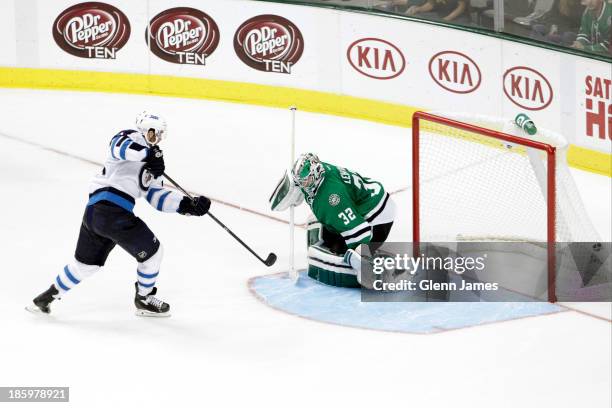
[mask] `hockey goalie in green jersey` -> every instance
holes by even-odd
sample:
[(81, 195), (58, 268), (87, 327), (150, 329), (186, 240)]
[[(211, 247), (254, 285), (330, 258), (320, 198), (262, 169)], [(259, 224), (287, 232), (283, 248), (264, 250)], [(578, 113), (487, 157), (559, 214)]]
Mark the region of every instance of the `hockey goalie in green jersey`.
[(315, 154), (307, 153), (301, 155), (279, 183), (270, 199), (272, 209), (279, 211), (298, 205), (305, 201), (311, 209), (315, 219), (308, 222), (308, 250), (309, 276), (324, 283), (336, 286), (358, 287), (360, 280), (361, 244), (369, 244), (370, 249), (374, 250), (386, 240), (393, 224), (395, 213), (395, 205), (381, 183), (363, 176), (356, 172), (321, 161)]

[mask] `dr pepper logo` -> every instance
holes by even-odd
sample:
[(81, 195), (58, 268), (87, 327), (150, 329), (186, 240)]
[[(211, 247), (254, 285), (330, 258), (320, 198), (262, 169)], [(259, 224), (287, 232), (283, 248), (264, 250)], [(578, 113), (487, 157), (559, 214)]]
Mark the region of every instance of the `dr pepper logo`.
[(475, 61), (465, 54), (455, 51), (443, 51), (436, 54), (430, 59), (429, 66), (429, 73), (434, 82), (442, 88), (450, 92), (461, 94), (465, 94), (473, 92), (480, 86), (482, 77), (481, 72)]
[(245, 64), (260, 71), (290, 74), (293, 65), (297, 63), (302, 55), (304, 48), (303, 36), (298, 28), (290, 21), (285, 18), (274, 15), (260, 15), (245, 21), (237, 30), (234, 37), (234, 48), (237, 55)]
[(182, 64), (205, 65), (206, 58), (214, 52), (219, 43), (220, 34), (218, 26), (212, 18), (203, 12), (196, 9), (185, 7), (179, 7), (166, 10), (155, 16), (150, 23), (150, 33), (148, 27), (145, 33), (145, 38), (152, 52), (161, 59), (173, 63)]
[(376, 38), (363, 38), (352, 43), (347, 50), (347, 58), (350, 64), (355, 70), (364, 75), (371, 78), (383, 80), (391, 79), (397, 77), (404, 71), (406, 63), (404, 56), (398, 47), (387, 41)]
[(549, 81), (539, 72), (531, 68), (522, 66), (519, 66), (508, 69), (505, 73), (503, 79), (503, 86), (505, 95), (516, 105), (521, 108), (533, 111), (542, 110), (549, 106), (553, 99), (553, 90)]
[(130, 34), (130, 24), (125, 14), (115, 7), (104, 3), (94, 2), (87, 2), (75, 5), (65, 10), (56, 18), (53, 28), (53, 37), (58, 46), (68, 53), (77, 57), (86, 58), (115, 59), (117, 51), (121, 49), (128, 41)]

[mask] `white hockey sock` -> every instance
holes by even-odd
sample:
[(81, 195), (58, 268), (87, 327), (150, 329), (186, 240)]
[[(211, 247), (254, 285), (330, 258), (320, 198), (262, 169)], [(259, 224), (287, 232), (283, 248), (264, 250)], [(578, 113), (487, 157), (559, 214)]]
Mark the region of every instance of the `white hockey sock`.
[(150, 258), (144, 262), (138, 263), (137, 275), (138, 285), (138, 294), (141, 296), (146, 296), (152, 291), (159, 273), (161, 262), (163, 258), (163, 248), (160, 244), (158, 251)]
[(92, 275), (101, 268), (97, 265), (87, 265), (75, 260), (73, 262), (65, 266), (63, 270), (58, 274), (55, 280), (54, 285), (59, 293), (55, 296), (59, 298), (77, 285), (83, 280)]

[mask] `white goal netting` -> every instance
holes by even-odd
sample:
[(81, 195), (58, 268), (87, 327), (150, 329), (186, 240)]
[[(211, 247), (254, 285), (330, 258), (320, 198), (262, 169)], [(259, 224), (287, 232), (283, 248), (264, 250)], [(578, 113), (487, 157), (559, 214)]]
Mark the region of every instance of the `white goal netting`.
[[(547, 242), (547, 156), (545, 152), (518, 144), (514, 144), (451, 126), (422, 119), (420, 123), (419, 142), (420, 241), (446, 241), (469, 240), (492, 241), (524, 241)], [(568, 144), (561, 135), (541, 128), (535, 136), (528, 136), (510, 120), (472, 115), (435, 113), (436, 115), (485, 128), (545, 143), (556, 147), (556, 176), (555, 187), (556, 207), (555, 228), (557, 242), (594, 242), (600, 240), (587, 214), (566, 162)]]

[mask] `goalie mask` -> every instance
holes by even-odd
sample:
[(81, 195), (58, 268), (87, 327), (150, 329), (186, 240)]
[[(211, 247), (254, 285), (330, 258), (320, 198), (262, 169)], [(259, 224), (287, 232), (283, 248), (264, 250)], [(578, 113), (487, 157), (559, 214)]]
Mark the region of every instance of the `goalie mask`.
[(152, 114), (146, 111), (144, 111), (138, 115), (136, 119), (136, 127), (150, 145), (156, 145), (162, 141), (166, 137), (167, 131), (167, 125), (165, 119), (158, 115)]
[(296, 161), (292, 169), (291, 174), (293, 180), (307, 195), (311, 197), (315, 195), (317, 190), (324, 178), (325, 170), (319, 158), (314, 153), (306, 153), (301, 155)]

